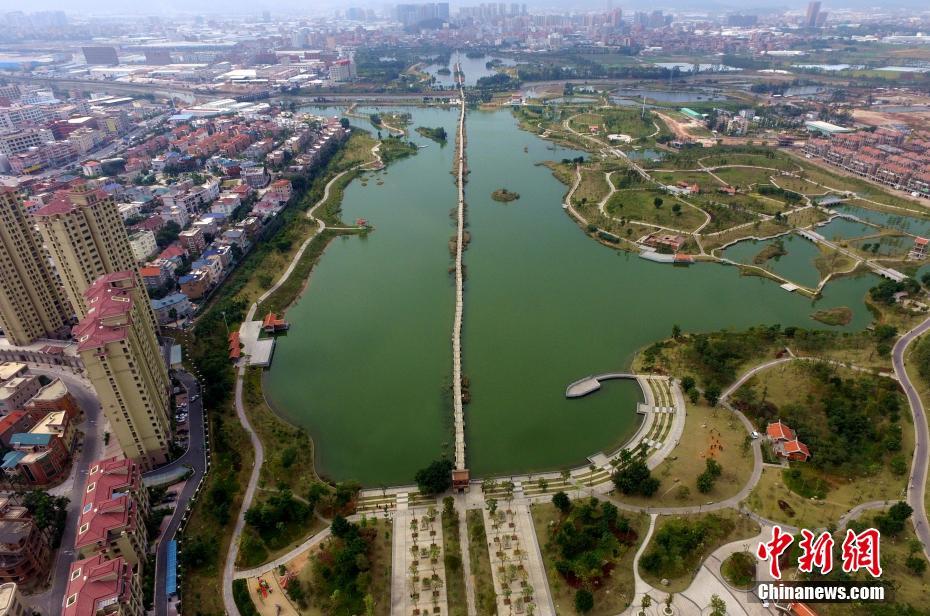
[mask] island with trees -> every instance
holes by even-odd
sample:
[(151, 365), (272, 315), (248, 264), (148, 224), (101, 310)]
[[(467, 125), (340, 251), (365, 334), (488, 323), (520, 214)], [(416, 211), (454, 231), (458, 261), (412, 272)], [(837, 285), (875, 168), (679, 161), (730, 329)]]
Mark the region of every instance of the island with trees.
[(448, 135), (444, 127), (429, 127), (421, 126), (416, 128), (416, 132), (421, 135), (443, 145), (447, 142)]
[(514, 201), (520, 198), (520, 194), (509, 190), (505, 188), (500, 188), (492, 193), (491, 197), (496, 201), (505, 203)]

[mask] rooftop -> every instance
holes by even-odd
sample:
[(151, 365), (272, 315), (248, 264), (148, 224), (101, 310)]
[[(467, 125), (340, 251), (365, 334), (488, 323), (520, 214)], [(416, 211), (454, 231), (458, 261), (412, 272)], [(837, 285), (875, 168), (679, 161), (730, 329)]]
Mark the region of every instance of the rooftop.
[(75, 541), (75, 547), (79, 548), (99, 542), (105, 541), (110, 531), (127, 526), (133, 503), (127, 496), (132, 489), (138, 487), (141, 481), (139, 467), (130, 460), (110, 458), (93, 463), (89, 469), (85, 485), (78, 531)]
[(70, 567), (69, 582), (61, 612), (62, 616), (92, 616), (103, 610), (108, 606), (128, 598), (132, 571), (121, 556), (109, 561), (101, 553), (90, 558), (73, 562)]

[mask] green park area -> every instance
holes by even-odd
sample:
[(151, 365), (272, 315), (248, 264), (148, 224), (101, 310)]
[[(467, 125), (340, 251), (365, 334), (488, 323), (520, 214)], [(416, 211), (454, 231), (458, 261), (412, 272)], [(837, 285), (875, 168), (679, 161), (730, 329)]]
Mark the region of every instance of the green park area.
[[(550, 503), (539, 504), (532, 507), (532, 516), (542, 553), (547, 576), (557, 614), (566, 616), (582, 613), (598, 616), (619, 613), (629, 606), (634, 596), (634, 581), (632, 573), (633, 557), (647, 530), (649, 520), (647, 515), (622, 513), (608, 501), (600, 501), (596, 498), (571, 500), (563, 492), (557, 492)], [(586, 610), (582, 609), (590, 601), (592, 607)]]
[[(906, 401), (892, 380), (822, 362), (797, 361), (777, 365), (753, 377), (733, 394), (732, 404), (741, 410), (762, 430), (771, 422), (779, 420), (787, 424), (808, 447), (812, 456), (807, 462), (794, 462), (783, 470), (766, 468), (761, 481), (748, 499), (748, 505), (763, 516), (797, 526), (825, 526), (853, 507), (864, 502), (899, 498), (904, 490), (913, 448), (913, 433)], [(774, 462), (775, 458), (767, 444), (763, 444), (765, 457)]]
[[(388, 616), (391, 612), (392, 520), (364, 519), (353, 524), (340, 517), (332, 520), (332, 535), (312, 551), (287, 589), (288, 598), (303, 616), (323, 616), (331, 614), (370, 614), (374, 616)], [(295, 589), (291, 584), (298, 582)]]
[(693, 231), (705, 222), (706, 216), (699, 210), (658, 189), (628, 189), (619, 191), (610, 197), (606, 205), (607, 212), (614, 218), (621, 218), (634, 221), (641, 221), (674, 229), (679, 229), (689, 232)]
[(689, 586), (705, 558), (718, 548), (728, 543), (756, 536), (761, 528), (755, 521), (729, 508), (710, 513), (682, 516), (660, 516), (648, 546), (639, 561), (639, 573), (652, 587), (669, 592), (681, 592)]
[[(657, 491), (651, 496), (636, 494), (616, 494), (615, 498), (623, 503), (648, 507), (660, 506), (675, 507), (698, 505), (711, 501), (718, 502), (733, 497), (746, 485), (752, 472), (753, 460), (746, 429), (733, 414), (723, 408), (711, 407), (700, 400), (697, 404), (688, 402), (684, 434), (669, 456), (652, 471), (652, 476), (660, 481)], [(709, 459), (718, 465), (719, 473), (714, 472), (713, 482), (704, 483)]]

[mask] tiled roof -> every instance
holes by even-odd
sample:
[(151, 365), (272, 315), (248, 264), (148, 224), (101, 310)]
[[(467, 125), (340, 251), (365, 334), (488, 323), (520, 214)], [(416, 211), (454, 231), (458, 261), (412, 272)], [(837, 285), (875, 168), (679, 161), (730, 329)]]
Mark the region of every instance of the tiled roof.
[(81, 512), (75, 544), (76, 549), (100, 542), (105, 542), (110, 531), (128, 526), (135, 502), (128, 495), (132, 489), (138, 488), (140, 480), (138, 466), (128, 459), (111, 458), (92, 463), (85, 484)]
[(111, 287), (112, 282), (127, 280), (132, 278), (132, 272), (124, 271), (101, 276), (83, 293), (88, 305), (88, 313), (73, 329), (72, 333), (78, 341), (78, 352), (103, 346), (126, 337), (127, 323), (111, 324), (103, 322), (118, 315), (129, 315), (132, 308), (132, 299), (129, 289)]
[(62, 616), (93, 616), (109, 605), (128, 600), (130, 594), (132, 570), (121, 556), (109, 561), (102, 555), (97, 555), (90, 558), (73, 562), (69, 571), (69, 581), (61, 612)]

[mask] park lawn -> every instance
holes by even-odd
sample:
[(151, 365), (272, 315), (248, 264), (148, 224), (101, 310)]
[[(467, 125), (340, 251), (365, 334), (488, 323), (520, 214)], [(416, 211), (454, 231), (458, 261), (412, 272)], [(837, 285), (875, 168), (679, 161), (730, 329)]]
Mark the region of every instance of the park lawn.
[(745, 189), (751, 185), (768, 184), (772, 183), (770, 178), (774, 175), (776, 179), (780, 176), (778, 172), (765, 169), (761, 169), (746, 167), (732, 167), (714, 170), (713, 173), (729, 185), (734, 186), (741, 189)]
[(497, 612), (496, 594), (493, 581), (489, 555), (487, 535), (485, 529), (482, 511), (478, 509), (469, 509), (466, 514), (466, 519), (469, 542), (470, 565), (476, 596), (476, 608), (481, 615), (494, 616)]
[(732, 151), (727, 151), (725, 146), (721, 150), (710, 155), (700, 158), (700, 162), (707, 167), (712, 167), (734, 165), (742, 165), (789, 171), (794, 172), (798, 171), (799, 164), (773, 149), (774, 156), (770, 157), (764, 154)]
[(605, 176), (605, 172), (599, 168), (591, 168), (583, 167), (581, 171), (581, 181), (577, 189), (573, 195), (573, 205), (579, 205), (583, 201), (592, 203), (598, 203), (609, 194), (610, 189)]
[[(792, 491), (785, 485), (781, 468), (765, 467), (760, 481), (746, 500), (746, 504), (751, 510), (768, 519), (801, 528), (824, 528), (837, 522), (841, 516), (858, 504), (876, 500), (896, 500), (902, 497), (904, 478), (894, 476), (886, 470), (869, 477), (854, 479), (816, 474), (828, 481), (831, 487), (825, 500), (815, 500), (802, 497)], [(778, 501), (786, 503), (790, 510), (783, 510)]]
[[(648, 529), (650, 517), (646, 514), (621, 511), (620, 515), (628, 518), (632, 529), (637, 533), (635, 545), (622, 547), (622, 552), (604, 585), (594, 592), (595, 607), (588, 616), (606, 616), (620, 613), (630, 605), (635, 593), (633, 573), (633, 559)], [(541, 549), (546, 574), (557, 616), (575, 616), (574, 601), (575, 591), (555, 569), (555, 564), (558, 559), (558, 552), (549, 546), (549, 527), (558, 523), (561, 513), (549, 502), (531, 506), (531, 511), (538, 542)]]
[(634, 107), (611, 107), (599, 111), (604, 123), (605, 130), (610, 134), (624, 134), (636, 139), (646, 137), (655, 133), (656, 129), (653, 123), (657, 118), (651, 111), (643, 118), (641, 110)]
[(786, 190), (790, 190), (804, 195), (813, 196), (824, 195), (832, 191), (830, 191), (817, 184), (799, 177), (780, 175), (776, 175), (774, 179), (777, 185)]
[[(655, 189), (634, 189), (619, 191), (610, 197), (606, 206), (608, 213), (614, 217), (645, 222), (690, 232), (694, 230), (704, 222), (705, 216), (698, 210), (678, 200), (663, 191)], [(657, 208), (654, 204), (654, 198), (662, 199), (662, 205)], [(677, 215), (672, 209), (676, 203), (682, 207)]]
[[(748, 445), (748, 435), (743, 425), (732, 413), (721, 407), (709, 407), (703, 401), (696, 405), (687, 402), (687, 416), (683, 437), (668, 457), (651, 473), (662, 481), (658, 491), (653, 497), (629, 496), (615, 491), (613, 496), (617, 501), (645, 507), (676, 507), (698, 505), (709, 502), (718, 502), (736, 495), (749, 479), (753, 466), (752, 452)], [(706, 469), (705, 459), (712, 457), (722, 466), (722, 473), (709, 493), (701, 493), (696, 486), (697, 477)], [(687, 488), (687, 495), (683, 492), (682, 487)]]
[[(803, 228), (825, 219), (824, 215), (813, 207), (792, 212), (786, 215), (787, 222), (780, 223), (774, 220), (750, 220), (751, 224), (734, 229), (735, 223), (721, 227), (720, 223), (716, 220), (703, 230), (702, 241), (706, 251), (710, 251), (723, 245), (752, 236), (761, 237), (766, 237), (784, 232), (790, 228)], [(720, 207), (710, 213), (717, 213)]]
[(594, 136), (590, 131), (590, 126), (596, 126), (600, 128), (600, 132), (603, 132), (604, 123), (604, 119), (600, 114), (590, 113), (581, 113), (571, 117), (569, 121), (569, 126), (574, 130), (583, 134), (590, 134)]
[(666, 185), (675, 185), (679, 182), (684, 182), (688, 184), (698, 184), (702, 191), (714, 191), (722, 185), (708, 173), (703, 171), (659, 171), (649, 173), (653, 178)]
[(879, 236), (853, 240), (849, 242), (849, 247), (865, 258), (874, 258), (878, 257), (890, 259), (904, 259), (913, 245), (913, 237), (891, 233), (884, 233)]
[[(444, 511), (441, 516), (443, 536), (443, 547), (445, 554), (445, 568), (446, 590), (450, 616), (467, 616), (467, 607), (465, 581), (464, 577), (465, 573), (462, 567), (462, 554), (459, 528), (461, 521), (456, 511), (449, 517)], [(457, 562), (457, 569), (452, 563)]]
[(857, 262), (849, 256), (822, 244), (816, 244), (821, 255), (814, 259), (814, 264), (819, 273), (822, 280), (831, 274), (842, 273), (848, 272), (856, 266)]
[[(758, 523), (733, 509), (722, 509), (713, 512), (693, 515), (677, 516), (658, 516), (651, 541), (655, 540), (656, 535), (669, 520), (680, 519), (695, 521), (714, 516), (723, 520), (730, 530), (713, 535), (697, 549), (689, 553), (682, 561), (687, 573), (674, 577), (653, 574), (642, 567), (642, 558), (640, 562), (639, 573), (645, 581), (657, 589), (668, 592), (682, 592), (690, 586), (700, 566), (707, 557), (718, 548), (729, 543), (753, 537), (759, 533), (760, 527)], [(669, 581), (668, 585), (661, 584), (663, 577)], [(647, 546), (646, 555), (652, 548)]]
[(701, 207), (707, 206), (711, 207), (715, 206), (721, 210), (728, 210), (736, 214), (742, 212), (751, 215), (759, 213), (773, 215), (777, 212), (782, 212), (791, 207), (779, 200), (770, 198), (766, 199), (758, 195), (743, 193), (732, 195), (713, 190), (708, 192), (687, 196), (689, 200)]

